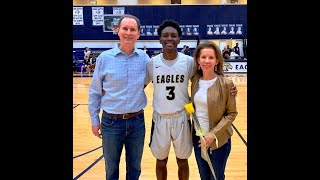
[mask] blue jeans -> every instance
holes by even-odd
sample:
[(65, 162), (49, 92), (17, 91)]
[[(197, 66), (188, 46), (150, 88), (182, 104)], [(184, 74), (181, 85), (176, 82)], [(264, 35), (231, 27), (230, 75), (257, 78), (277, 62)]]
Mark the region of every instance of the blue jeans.
[[(225, 144), (219, 148), (211, 151), (213, 152), (210, 155), (210, 147), (208, 150), (209, 156), (215, 172), (215, 174), (217, 178), (216, 180), (222, 180), (226, 179), (224, 174), (227, 161), (228, 158), (231, 150), (231, 138), (229, 138), (229, 139), (226, 144)], [(197, 136), (195, 136), (195, 129), (193, 135), (193, 140), (194, 152), (199, 171), (200, 176), (202, 180), (214, 180), (214, 178), (212, 174), (209, 166), (207, 162), (201, 156), (201, 147), (198, 147), (199, 143), (197, 142), (201, 139)]]
[(101, 122), (102, 140), (103, 152), (105, 160), (106, 180), (119, 180), (119, 168), (120, 158), (124, 144), (125, 149), (126, 165), (126, 180), (138, 180), (141, 173), (141, 161), (143, 152), (145, 135), (145, 128), (144, 113), (141, 113), (129, 119), (124, 120), (124, 119), (109, 116), (107, 113), (103, 113)]

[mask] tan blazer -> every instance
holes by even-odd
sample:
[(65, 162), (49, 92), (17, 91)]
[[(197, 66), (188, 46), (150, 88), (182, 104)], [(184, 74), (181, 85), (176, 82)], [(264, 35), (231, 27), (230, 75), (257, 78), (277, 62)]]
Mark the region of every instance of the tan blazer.
[[(235, 119), (238, 113), (236, 109), (236, 100), (235, 96), (231, 95), (231, 89), (234, 85), (232, 81), (218, 74), (216, 82), (212, 86), (208, 88), (207, 95), (208, 108), (209, 124), (210, 132), (214, 134), (218, 139), (218, 147), (216, 145), (215, 141), (210, 145), (211, 149), (216, 149), (224, 145), (233, 134), (233, 130), (231, 126), (232, 123)], [(191, 87), (191, 100), (196, 111), (196, 107), (194, 103), (194, 94), (198, 91), (199, 87), (199, 81), (200, 75), (193, 76)]]

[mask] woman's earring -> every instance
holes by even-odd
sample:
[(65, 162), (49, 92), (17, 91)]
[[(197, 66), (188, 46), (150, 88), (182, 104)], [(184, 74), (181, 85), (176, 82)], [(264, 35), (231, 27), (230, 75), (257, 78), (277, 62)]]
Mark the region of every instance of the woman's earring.
[(199, 64), (198, 66), (198, 70), (200, 70), (201, 69)]
[(217, 69), (217, 65), (215, 65), (214, 70), (216, 73)]

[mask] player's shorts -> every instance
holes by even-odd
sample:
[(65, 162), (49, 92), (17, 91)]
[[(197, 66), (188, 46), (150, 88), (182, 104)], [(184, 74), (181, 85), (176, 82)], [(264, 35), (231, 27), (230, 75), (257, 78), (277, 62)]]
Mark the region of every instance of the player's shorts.
[(155, 111), (153, 111), (153, 117), (151, 131), (150, 142), (149, 146), (154, 157), (160, 160), (167, 158), (169, 154), (171, 142), (172, 140), (173, 147), (177, 158), (182, 159), (186, 159), (191, 156), (192, 150), (192, 142), (190, 117), (186, 111), (182, 109), (182, 111), (172, 114), (161, 115)]

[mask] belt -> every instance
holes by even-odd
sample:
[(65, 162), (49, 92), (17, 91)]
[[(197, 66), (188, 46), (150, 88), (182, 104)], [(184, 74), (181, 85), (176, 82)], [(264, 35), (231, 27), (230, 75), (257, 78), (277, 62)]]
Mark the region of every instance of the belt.
[(120, 114), (112, 114), (107, 112), (103, 110), (103, 112), (109, 115), (109, 116), (123, 119), (129, 119), (139, 114), (144, 112), (143, 108), (142, 110), (141, 110), (137, 112), (132, 113)]

